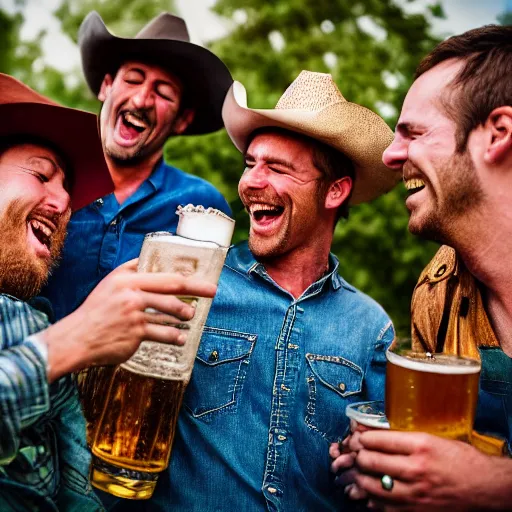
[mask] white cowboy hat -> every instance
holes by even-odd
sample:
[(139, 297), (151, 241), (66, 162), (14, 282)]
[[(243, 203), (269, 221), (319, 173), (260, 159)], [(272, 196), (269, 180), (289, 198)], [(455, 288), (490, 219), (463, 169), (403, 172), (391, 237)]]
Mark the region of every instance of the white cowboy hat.
[(382, 155), (393, 139), (393, 133), (382, 118), (369, 109), (345, 100), (332, 78), (330, 74), (302, 71), (281, 97), (278, 102), (275, 109), (251, 109), (247, 107), (246, 90), (240, 82), (234, 82), (227, 94), (222, 111), (225, 127), (232, 141), (240, 152), (245, 153), (250, 134), (261, 127), (278, 127), (303, 134), (333, 147), (346, 155), (353, 161), (355, 168), (355, 181), (350, 202), (351, 205), (369, 201), (392, 189), (401, 178), (401, 174), (387, 168), (382, 161)]

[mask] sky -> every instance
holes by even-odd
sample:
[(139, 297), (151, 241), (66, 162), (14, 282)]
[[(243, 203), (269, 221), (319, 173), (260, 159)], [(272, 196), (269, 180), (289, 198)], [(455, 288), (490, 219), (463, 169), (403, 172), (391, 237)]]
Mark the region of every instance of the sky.
[[(44, 40), (42, 46), (44, 56), (43, 60), (33, 65), (42, 66), (48, 64), (64, 72), (79, 68), (79, 55), (78, 50), (71, 40), (61, 32), (58, 20), (50, 14), (60, 5), (61, 0), (27, 0), (25, 11), (25, 22), (21, 34), (23, 38), (31, 39), (42, 28), (48, 29), (48, 34)], [(443, 0), (442, 3), (447, 16), (446, 20), (434, 20), (434, 32), (441, 36), (447, 36), (465, 31), (486, 24), (496, 22), (496, 17), (507, 9), (512, 10), (512, 0)], [(225, 34), (229, 29), (229, 23), (215, 15), (209, 9), (216, 0), (176, 0), (176, 5), (179, 10), (179, 14), (186, 19), (192, 41), (198, 44), (202, 44)], [(411, 3), (406, 0), (394, 0), (411, 12), (424, 11), (426, 6), (433, 3), (433, 0), (421, 0)], [(11, 12), (15, 9), (15, 0), (0, 0), (0, 6)], [(244, 13), (239, 11), (236, 16), (238, 22), (243, 21)], [(369, 30), (373, 29), (370, 23)]]

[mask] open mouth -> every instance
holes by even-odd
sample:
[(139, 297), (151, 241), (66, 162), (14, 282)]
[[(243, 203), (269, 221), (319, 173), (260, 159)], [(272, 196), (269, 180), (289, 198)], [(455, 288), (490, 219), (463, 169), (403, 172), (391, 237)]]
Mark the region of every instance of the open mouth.
[(407, 190), (409, 194), (409, 196), (425, 188), (425, 182), (422, 180), (417, 178), (414, 178), (410, 179), (404, 179), (404, 183)]
[(119, 115), (118, 126), (118, 132), (122, 139), (128, 142), (136, 140), (144, 132), (149, 128), (150, 124), (147, 117), (136, 112), (128, 111), (124, 111)]
[(271, 223), (281, 216), (284, 211), (284, 207), (277, 205), (273, 205), (261, 203), (253, 203), (247, 208), (251, 216), (257, 223), (262, 224), (267, 224)]
[(52, 241), (52, 236), (56, 229), (56, 226), (52, 222), (47, 219), (39, 218), (29, 218), (28, 221), (28, 225), (33, 236), (38, 243), (41, 247), (36, 247), (36, 249), (41, 249), (49, 254), (51, 249)]

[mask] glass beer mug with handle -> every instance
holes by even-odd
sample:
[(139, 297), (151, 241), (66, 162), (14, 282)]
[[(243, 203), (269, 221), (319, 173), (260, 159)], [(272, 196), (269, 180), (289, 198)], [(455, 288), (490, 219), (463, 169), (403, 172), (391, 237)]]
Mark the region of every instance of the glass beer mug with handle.
[[(91, 483), (96, 487), (119, 497), (134, 499), (148, 499), (152, 496), (159, 473), (167, 467), (179, 412), (185, 388), (190, 378), (197, 350), (212, 299), (179, 297), (196, 307), (194, 318), (177, 326), (188, 330), (185, 346), (180, 346), (144, 341), (134, 355), (115, 370), (95, 433), (92, 445), (93, 460), (91, 470)], [(145, 237), (139, 260), (138, 272), (174, 272), (201, 278), (217, 284), (234, 230), (234, 221), (219, 211), (190, 205), (178, 210), (179, 220), (176, 236), (164, 232), (150, 233)]]

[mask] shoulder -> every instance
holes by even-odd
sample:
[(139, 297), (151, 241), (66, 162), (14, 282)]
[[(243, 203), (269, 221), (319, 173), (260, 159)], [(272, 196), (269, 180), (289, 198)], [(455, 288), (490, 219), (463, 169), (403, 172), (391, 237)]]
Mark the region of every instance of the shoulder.
[(172, 179), (168, 179), (168, 185), (173, 187), (179, 187), (180, 194), (184, 199), (196, 204), (202, 204), (206, 207), (210, 206), (218, 209), (229, 215), (231, 212), (228, 204), (221, 192), (212, 184), (203, 178), (191, 174), (168, 164), (164, 164), (166, 172), (172, 173)]

